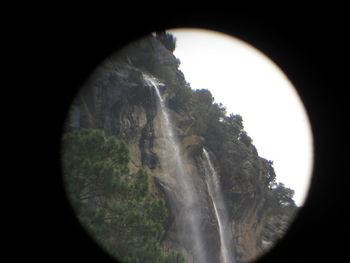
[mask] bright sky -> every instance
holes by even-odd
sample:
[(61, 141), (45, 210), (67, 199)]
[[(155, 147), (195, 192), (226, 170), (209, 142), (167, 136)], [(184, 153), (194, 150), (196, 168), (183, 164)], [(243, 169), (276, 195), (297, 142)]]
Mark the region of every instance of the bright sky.
[(295, 190), (294, 200), (299, 206), (303, 204), (308, 190), (312, 169), (313, 155), (311, 127), (303, 105), (294, 87), (284, 74), (269, 58), (252, 46), (240, 40), (218, 32), (196, 29), (173, 29), (168, 31), (176, 37), (177, 45), (174, 53), (181, 61), (180, 69), (184, 74), (192, 89), (209, 89), (217, 102), (221, 102), (226, 108), (228, 113), (240, 114), (243, 119), (244, 128), (252, 139), (261, 157), (273, 161), (278, 183), (282, 182), (288, 187)]

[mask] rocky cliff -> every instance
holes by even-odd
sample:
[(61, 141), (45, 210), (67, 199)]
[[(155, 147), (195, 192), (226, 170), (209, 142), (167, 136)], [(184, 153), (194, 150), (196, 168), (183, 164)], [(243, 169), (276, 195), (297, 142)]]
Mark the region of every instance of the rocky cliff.
[[(67, 122), (67, 130), (82, 128), (93, 128), (103, 130), (107, 135), (114, 136), (126, 142), (130, 150), (131, 162), (130, 170), (135, 172), (141, 167), (147, 169), (151, 177), (152, 191), (166, 199), (169, 213), (164, 226), (166, 230), (160, 242), (165, 250), (173, 249), (179, 251), (185, 256), (186, 262), (193, 262), (194, 254), (199, 253), (193, 245), (188, 226), (184, 226), (185, 218), (196, 212), (200, 232), (204, 234), (205, 249), (201, 250), (209, 262), (219, 262), (220, 240), (217, 221), (204, 178), (205, 171), (203, 153), (204, 147), (208, 150), (220, 179), (220, 183), (227, 208), (230, 228), (233, 237), (232, 250), (236, 263), (251, 261), (271, 246), (275, 240), (282, 236), (293, 215), (290, 207), (296, 208), (290, 196), (285, 196), (282, 186), (276, 184), (272, 162), (260, 157), (250, 138), (244, 131), (241, 117), (237, 115), (227, 115), (222, 105), (215, 104), (209, 91), (193, 91), (178, 68), (180, 62), (173, 54), (172, 38), (163, 33), (148, 36), (133, 43), (106, 59), (86, 82), (74, 101)], [(158, 87), (166, 103), (175, 135), (178, 141), (184, 168), (191, 177), (193, 189), (197, 197), (192, 208), (187, 204), (181, 189), (181, 185), (174, 175), (176, 167), (173, 154), (167, 147), (170, 139), (161, 132), (164, 125), (160, 112), (159, 103), (154, 89), (145, 79), (145, 73), (159, 81)]]

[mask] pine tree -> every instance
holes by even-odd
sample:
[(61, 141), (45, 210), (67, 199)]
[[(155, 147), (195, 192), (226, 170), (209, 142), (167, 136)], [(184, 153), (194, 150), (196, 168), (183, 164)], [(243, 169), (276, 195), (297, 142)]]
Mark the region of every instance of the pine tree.
[(159, 241), (164, 231), (163, 224), (167, 214), (165, 202), (162, 198), (153, 196), (149, 190), (149, 175), (142, 167), (134, 174), (129, 174), (129, 152), (126, 144), (115, 137), (107, 137), (101, 130), (87, 129), (80, 129), (65, 134), (63, 138), (62, 161), (67, 193), (81, 223), (87, 230), (107, 252), (123, 262), (160, 262), (179, 263), (183, 262), (183, 256), (177, 252), (164, 252)]

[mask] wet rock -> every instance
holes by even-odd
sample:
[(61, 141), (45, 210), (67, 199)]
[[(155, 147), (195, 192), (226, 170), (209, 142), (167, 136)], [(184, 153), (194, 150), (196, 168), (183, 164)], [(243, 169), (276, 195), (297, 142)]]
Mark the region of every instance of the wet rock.
[(182, 139), (182, 144), (184, 149), (190, 156), (195, 155), (201, 154), (203, 149), (204, 143), (204, 138), (200, 136), (194, 135), (189, 135), (191, 136), (187, 136)]

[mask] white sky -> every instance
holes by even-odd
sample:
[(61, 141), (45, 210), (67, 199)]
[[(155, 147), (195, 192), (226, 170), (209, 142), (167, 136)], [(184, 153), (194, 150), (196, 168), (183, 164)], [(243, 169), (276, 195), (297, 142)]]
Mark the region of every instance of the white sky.
[(312, 136), (309, 121), (302, 103), (291, 83), (280, 69), (268, 58), (255, 48), (240, 40), (224, 34), (212, 31), (195, 29), (173, 29), (168, 31), (176, 37), (177, 45), (174, 53), (181, 61), (180, 69), (184, 74), (192, 89), (209, 89), (217, 102), (221, 102), (227, 108), (227, 114), (233, 113), (242, 115), (244, 128), (252, 139), (260, 156), (273, 161), (278, 183), (282, 182), (288, 187), (295, 190), (294, 199), (298, 206), (303, 204), (308, 190), (312, 168), (313, 159)]

